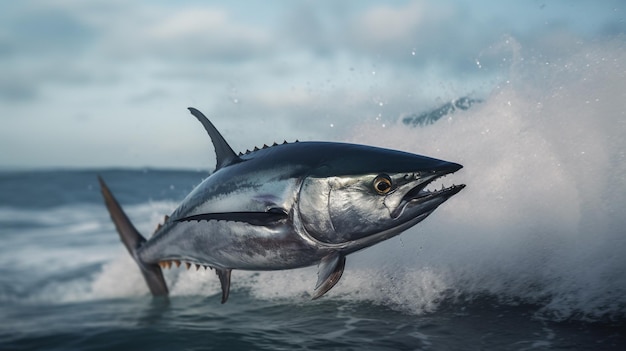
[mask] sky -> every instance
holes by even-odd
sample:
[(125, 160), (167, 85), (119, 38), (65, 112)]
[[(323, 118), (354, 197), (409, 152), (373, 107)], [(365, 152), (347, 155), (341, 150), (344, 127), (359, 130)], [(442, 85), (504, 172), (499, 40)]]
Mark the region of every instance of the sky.
[(0, 2), (0, 169), (24, 168), (139, 167), (212, 169), (215, 157), (207, 134), (185, 108), (192, 106), (204, 111), (236, 151), (284, 140), (342, 140), (356, 124), (375, 121), (383, 126), (396, 123), (405, 115), (422, 112), (464, 95), (483, 99), (496, 86), (506, 80), (521, 46), (532, 59), (549, 61), (580, 45), (606, 40), (626, 40), (626, 7), (622, 1), (304, 1), (270, 1), (230, 2), (205, 1), (29, 0)]

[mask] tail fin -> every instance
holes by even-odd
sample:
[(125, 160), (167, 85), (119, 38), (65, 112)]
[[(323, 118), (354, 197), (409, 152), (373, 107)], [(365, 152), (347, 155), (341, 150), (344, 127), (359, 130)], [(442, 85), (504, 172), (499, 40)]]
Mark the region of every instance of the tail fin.
[(159, 264), (150, 264), (142, 262), (137, 255), (137, 250), (146, 240), (136, 229), (130, 221), (113, 195), (101, 177), (98, 177), (105, 203), (108, 210), (118, 232), (121, 240), (131, 255), (137, 263), (153, 296), (168, 296), (168, 289)]

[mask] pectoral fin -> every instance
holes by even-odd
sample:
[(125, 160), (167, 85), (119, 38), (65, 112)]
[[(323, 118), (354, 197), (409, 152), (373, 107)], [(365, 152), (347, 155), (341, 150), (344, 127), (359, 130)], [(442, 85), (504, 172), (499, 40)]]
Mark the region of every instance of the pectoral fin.
[(221, 303), (224, 304), (227, 300), (229, 296), (230, 284), (231, 273), (232, 269), (220, 269), (216, 268), (216, 273), (218, 276), (221, 284), (222, 292), (222, 296)]
[(338, 252), (334, 252), (324, 257), (319, 264), (318, 273), (318, 280), (315, 289), (316, 291), (311, 299), (316, 299), (322, 296), (332, 288), (341, 278), (345, 265), (346, 258)]

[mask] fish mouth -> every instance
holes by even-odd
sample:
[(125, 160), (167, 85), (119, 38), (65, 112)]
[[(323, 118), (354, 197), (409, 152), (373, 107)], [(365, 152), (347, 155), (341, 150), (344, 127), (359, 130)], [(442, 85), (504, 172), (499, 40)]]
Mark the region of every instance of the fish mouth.
[(418, 208), (418, 213), (411, 213), (411, 217), (415, 217), (428, 212), (431, 212), (448, 199), (462, 190), (466, 184), (453, 185), (446, 188), (442, 183), (441, 188), (431, 186), (433, 183), (442, 178), (457, 171), (460, 167), (453, 170), (436, 171), (412, 188), (404, 195), (399, 204), (391, 213), (392, 219), (399, 219), (407, 208)]

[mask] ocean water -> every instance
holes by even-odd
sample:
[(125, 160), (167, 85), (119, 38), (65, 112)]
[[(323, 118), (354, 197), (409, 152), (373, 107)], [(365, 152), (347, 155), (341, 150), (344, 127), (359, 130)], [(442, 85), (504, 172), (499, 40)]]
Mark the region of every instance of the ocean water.
[[(451, 233), (459, 216), (447, 219), (463, 201), (450, 201), (445, 211), (396, 239), (350, 256), (342, 281), (326, 297), (312, 302), (309, 298), (316, 280), (316, 268), (277, 272), (234, 272), (231, 296), (227, 305), (219, 304), (219, 282), (212, 271), (175, 269), (165, 272), (172, 292), (170, 300), (152, 299), (135, 265), (122, 246), (101, 202), (96, 175), (106, 178), (141, 231), (147, 234), (206, 173), (195, 171), (136, 170), (90, 170), (86, 171), (5, 171), (0, 174), (2, 244), (0, 251), (0, 349), (15, 350), (43, 349), (64, 350), (153, 349), (229, 349), (233, 350), (332, 349), (423, 349), (622, 349), (626, 343), (624, 331), (624, 303), (622, 267), (587, 259), (574, 263), (566, 260), (562, 271), (552, 263), (538, 262), (537, 254), (517, 242), (493, 249), (493, 243), (472, 244), (486, 233)], [(598, 272), (615, 276), (612, 280), (589, 276)], [(495, 251), (510, 250), (512, 245), (522, 252), (515, 255)], [(554, 248), (542, 254), (559, 261)], [(586, 279), (590, 281), (549, 283), (553, 280)], [(549, 234), (526, 233), (532, 238)], [(609, 259), (613, 253), (605, 249), (604, 253)], [(569, 274), (568, 269), (583, 271)]]
[(165, 272), (172, 296), (167, 300), (151, 298), (136, 266), (119, 241), (99, 193), (96, 176), (103, 176), (139, 230), (148, 237), (165, 214), (170, 213), (190, 190), (208, 175), (208, 171), (106, 169), (72, 170), (2, 170), (0, 174), (0, 350), (214, 349), (245, 350), (422, 350), (487, 349), (510, 350), (626, 350), (626, 62), (626, 50), (620, 41), (572, 49), (556, 62), (546, 62), (539, 56), (523, 57), (512, 42), (509, 54), (514, 59), (509, 72), (469, 109), (455, 111), (426, 126), (414, 127), (401, 123), (381, 125), (378, 120), (356, 120), (345, 141), (396, 148), (461, 163), (466, 167), (444, 181), (467, 184), (467, 188), (444, 204), (424, 222), (393, 239), (349, 256), (342, 281), (321, 300), (309, 300), (316, 281), (316, 267), (276, 272), (233, 272), (229, 303), (221, 306), (219, 282), (213, 271), (186, 271), (183, 267)]

